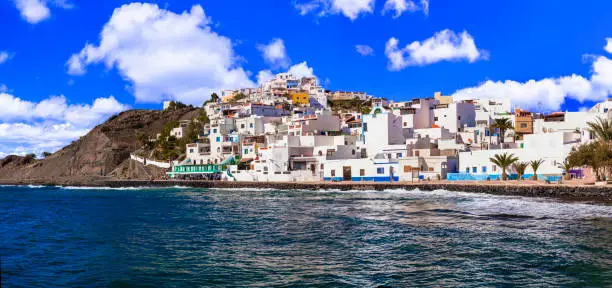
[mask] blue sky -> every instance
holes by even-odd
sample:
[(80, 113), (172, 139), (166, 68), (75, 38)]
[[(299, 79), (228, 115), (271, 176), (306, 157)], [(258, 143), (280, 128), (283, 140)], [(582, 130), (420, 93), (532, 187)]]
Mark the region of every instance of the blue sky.
[[(129, 108), (160, 108), (161, 100), (173, 98), (195, 104), (202, 103), (212, 91), (258, 84), (258, 77), (289, 70), (299, 74), (317, 76), (327, 89), (365, 91), (372, 95), (401, 100), (431, 96), (436, 91), (461, 98), (478, 97), (510, 97), (516, 105), (533, 110), (580, 110), (608, 97), (612, 91), (612, 43), (607, 47), (607, 38), (612, 38), (612, 1), (546, 1), (338, 0), (184, 1), (136, 3), (120, 1), (10, 0), (0, 2), (0, 94), (0, 105), (9, 109), (0, 118), (0, 155), (55, 150), (81, 135), (110, 115)], [(371, 52), (364, 56), (357, 51), (356, 45), (362, 45), (362, 52)]]

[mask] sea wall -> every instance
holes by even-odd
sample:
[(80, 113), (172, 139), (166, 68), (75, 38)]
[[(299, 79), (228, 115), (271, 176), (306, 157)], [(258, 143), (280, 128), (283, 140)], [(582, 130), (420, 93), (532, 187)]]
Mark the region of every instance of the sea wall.
[(342, 183), (320, 182), (315, 183), (307, 182), (243, 182), (221, 181), (157, 181), (101, 181), (100, 185), (114, 187), (162, 187), (183, 186), (205, 188), (269, 188), (283, 190), (290, 190), (294, 189), (307, 190), (373, 190), (377, 191), (397, 189), (413, 190), (418, 189), (424, 191), (447, 190), (461, 192), (483, 193), (499, 195), (535, 197), (547, 197), (578, 201), (593, 201), (603, 203), (612, 204), (612, 186), (573, 186), (553, 184), (541, 185), (518, 185), (511, 181), (506, 184), (449, 183), (354, 183), (346, 182)]

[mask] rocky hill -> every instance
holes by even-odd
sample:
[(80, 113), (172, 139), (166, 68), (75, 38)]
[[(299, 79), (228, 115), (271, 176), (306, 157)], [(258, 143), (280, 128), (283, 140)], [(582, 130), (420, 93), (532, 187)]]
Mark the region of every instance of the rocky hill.
[[(54, 181), (76, 179), (82, 179), (92, 177), (113, 177), (120, 178), (121, 173), (116, 172), (118, 167), (126, 167), (132, 171), (123, 171), (132, 178), (150, 178), (150, 169), (143, 169), (134, 165), (129, 165), (130, 153), (141, 147), (136, 136), (142, 133), (151, 136), (155, 136), (167, 122), (190, 119), (197, 115), (200, 109), (188, 107), (170, 111), (148, 110), (129, 110), (112, 117), (104, 123), (93, 128), (89, 133), (46, 158), (41, 160), (37, 160), (30, 157), (8, 156), (0, 160), (0, 179), (9, 179), (13, 180), (26, 179), (42, 179)], [(153, 174), (159, 174), (159, 171), (153, 171)]]

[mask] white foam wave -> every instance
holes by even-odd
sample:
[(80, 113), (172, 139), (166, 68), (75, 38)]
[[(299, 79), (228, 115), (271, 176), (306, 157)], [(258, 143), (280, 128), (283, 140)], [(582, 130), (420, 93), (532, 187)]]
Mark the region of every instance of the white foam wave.
[[(250, 192), (260, 192), (279, 191), (289, 191), (287, 190), (271, 188), (209, 188), (210, 190), (217, 191), (231, 191)], [(290, 191), (294, 191), (296, 190), (292, 190)]]
[(27, 185), (28, 188), (44, 188), (48, 186), (40, 185)]
[(176, 186), (166, 187), (141, 186), (131, 187), (107, 187), (85, 186), (55, 186), (62, 189), (71, 190), (142, 190), (165, 189), (195, 189), (190, 187), (184, 186), (174, 185)]

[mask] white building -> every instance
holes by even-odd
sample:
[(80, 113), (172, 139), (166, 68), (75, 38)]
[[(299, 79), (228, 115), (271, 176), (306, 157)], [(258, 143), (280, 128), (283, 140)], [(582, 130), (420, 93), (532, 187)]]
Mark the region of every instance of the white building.
[(436, 105), (434, 108), (434, 124), (440, 127), (447, 128), (451, 133), (455, 133), (459, 131), (464, 127), (474, 127), (476, 124), (476, 116), (474, 104), (466, 102), (458, 102), (460, 103), (442, 104)]

